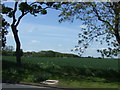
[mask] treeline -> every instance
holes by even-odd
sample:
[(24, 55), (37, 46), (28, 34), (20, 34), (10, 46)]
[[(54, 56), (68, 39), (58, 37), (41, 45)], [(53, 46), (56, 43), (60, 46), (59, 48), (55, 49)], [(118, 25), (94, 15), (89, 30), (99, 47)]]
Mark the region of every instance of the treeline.
[[(46, 51), (34, 52), (23, 52), (21, 49), (21, 56), (26, 57), (80, 57), (78, 55), (70, 54), (62, 53), (49, 50), (50, 51)], [(15, 56), (16, 52), (15, 54), (15, 51), (7, 51), (3, 50), (2, 53), (3, 56)]]
[(79, 57), (79, 56), (72, 54), (67, 54), (53, 51), (49, 50), (50, 51), (46, 51), (34, 52), (25, 52), (24, 54), (25, 58), (26, 56), (29, 57)]

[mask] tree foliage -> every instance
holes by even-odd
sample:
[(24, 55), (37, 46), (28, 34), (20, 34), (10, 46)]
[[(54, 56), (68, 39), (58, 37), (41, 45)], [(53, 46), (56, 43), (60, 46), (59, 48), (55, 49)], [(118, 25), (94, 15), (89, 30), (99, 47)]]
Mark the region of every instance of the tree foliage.
[[(11, 28), (12, 30), (16, 45), (16, 60), (18, 65), (21, 65), (21, 45), (18, 34), (18, 25), (19, 25), (22, 18), (28, 14), (35, 16), (39, 15), (39, 14), (43, 15), (47, 14), (47, 10), (48, 8), (59, 9), (59, 8), (61, 5), (60, 3), (54, 2), (23, 2), (15, 1), (13, 7), (7, 6), (4, 4), (2, 6), (2, 14), (4, 14), (10, 18), (12, 19), (12, 23), (10, 23)], [(19, 13), (19, 16), (16, 15)]]
[(1, 23), (0, 24), (3, 24), (1, 25), (0, 26), (0, 49), (1, 51), (3, 47), (4, 49), (6, 42), (6, 36), (8, 33), (7, 28), (8, 30), (9, 24), (1, 15), (0, 19)]
[(11, 52), (15, 49), (14, 48), (13, 46), (6, 46), (2, 49), (5, 51), (7, 51)]
[(73, 23), (74, 19), (76, 19), (81, 20), (82, 24), (86, 26), (86, 28), (82, 28), (81, 32), (79, 34), (78, 46), (76, 46), (76, 50), (80, 51), (81, 52), (80, 54), (84, 52), (84, 51), (90, 44), (90, 42), (95, 41), (100, 42), (100, 44), (104, 44), (102, 43), (107, 42), (108, 48), (108, 49), (99, 50), (97, 51), (102, 53), (100, 54), (104, 57), (105, 56), (110, 57), (118, 55), (118, 54), (120, 51), (120, 2), (73, 2), (65, 4), (63, 10), (62, 8), (62, 13), (58, 16), (61, 17), (60, 22), (68, 21), (72, 21)]
[[(50, 51), (43, 51), (37, 52), (31, 51), (33, 52), (23, 52), (21, 49), (21, 56), (26, 57), (64, 57), (62, 58), (72, 57), (79, 58), (79, 56), (74, 54), (70, 54), (57, 52), (49, 50)], [(15, 54), (15, 51), (13, 51), (12, 46), (6, 46), (3, 51), (2, 54), (4, 56), (15, 56), (16, 52)]]

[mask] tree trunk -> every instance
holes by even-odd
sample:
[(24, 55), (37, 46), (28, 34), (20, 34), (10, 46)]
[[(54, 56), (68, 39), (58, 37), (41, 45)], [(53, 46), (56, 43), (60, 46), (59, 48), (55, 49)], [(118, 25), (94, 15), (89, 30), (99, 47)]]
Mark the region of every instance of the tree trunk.
[(115, 31), (114, 29), (115, 33), (116, 39), (120, 46), (120, 37), (119, 28), (120, 20), (119, 22), (120, 16), (119, 18), (120, 10), (120, 6), (119, 8), (118, 3), (114, 2), (115, 7), (114, 11), (115, 15)]
[(115, 33), (116, 39), (120, 46), (120, 36), (117, 32), (116, 35)]
[(21, 55), (20, 46), (21, 48), (20, 41), (18, 35), (18, 31), (16, 27), (17, 26), (11, 25), (12, 30), (16, 44), (16, 61), (19, 67), (20, 65), (21, 67)]

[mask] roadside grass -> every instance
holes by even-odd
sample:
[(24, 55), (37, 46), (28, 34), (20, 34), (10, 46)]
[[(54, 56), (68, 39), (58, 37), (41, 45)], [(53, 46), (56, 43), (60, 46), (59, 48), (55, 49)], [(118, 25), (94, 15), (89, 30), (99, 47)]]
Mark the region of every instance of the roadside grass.
[[(15, 62), (15, 57), (13, 57), (3, 56), (3, 61), (2, 59), (3, 66), (2, 64), (3, 70), (2, 72), (3, 76), (3, 81), (9, 80), (6, 82), (21, 82), (34, 83), (38, 83), (47, 79), (55, 79), (60, 81), (58, 85), (59, 86), (63, 87), (78, 88), (118, 88), (118, 85), (120, 85), (120, 80), (118, 80), (120, 73), (117, 66), (115, 65), (118, 65), (118, 61), (116, 60), (107, 60), (109, 59), (103, 60), (96, 59), (90, 60), (85, 58), (84, 60), (80, 58), (47, 58), (33, 57), (29, 58), (23, 57), (22, 60), (23, 64), (21, 68), (18, 67)], [(84, 66), (85, 64), (85, 68)]]
[[(55, 86), (67, 88), (119, 88), (120, 83), (114, 82), (108, 82), (110, 83), (106, 82), (107, 81), (103, 78), (89, 77), (84, 77), (83, 79), (83, 76), (79, 76), (79, 78), (81, 79), (77, 80), (70, 79), (70, 75), (66, 80), (65, 78), (67, 77), (61, 78), (63, 77), (58, 77), (56, 78), (52, 77), (49, 79), (54, 80), (59, 80), (59, 83), (57, 85), (53, 85)], [(38, 82), (36, 83), (32, 82), (27, 79), (25, 80), (27, 81), (21, 81), (25, 83), (40, 84)], [(77, 76), (76, 78), (78, 78)], [(100, 80), (97, 80), (98, 79)]]
[(70, 88), (118, 88), (118, 85), (115, 83), (109, 83), (97, 82), (93, 82), (79, 81), (64, 81), (64, 80), (60, 82), (59, 86)]
[(64, 76), (66, 77), (55, 77), (57, 78), (53, 77), (51, 79), (59, 80), (60, 81), (58, 85), (57, 86), (69, 88), (119, 88), (120, 83), (118, 82), (106, 82), (108, 81), (104, 78), (93, 77), (79, 76), (66, 76), (68, 77)]

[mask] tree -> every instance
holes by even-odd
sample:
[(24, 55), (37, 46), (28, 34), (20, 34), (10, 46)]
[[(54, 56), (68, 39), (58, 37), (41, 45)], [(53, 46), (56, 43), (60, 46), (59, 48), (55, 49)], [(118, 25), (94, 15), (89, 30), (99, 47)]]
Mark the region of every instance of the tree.
[(14, 48), (13, 46), (6, 46), (2, 49), (5, 51), (7, 51), (11, 52), (15, 49)]
[(5, 56), (14, 56), (15, 51), (14, 53), (14, 47), (13, 46), (9, 46), (5, 45), (2, 49), (2, 55)]
[[(13, 9), (12, 7), (5, 6), (3, 3), (2, 8), (2, 14), (5, 14), (12, 19), (12, 23), (10, 24), (14, 37), (16, 45), (16, 60), (18, 65), (21, 66), (21, 54), (20, 56), (21, 52), (21, 45), (18, 34), (18, 25), (19, 25), (22, 18), (28, 14), (30, 14), (34, 16), (37, 16), (39, 14), (43, 15), (47, 14), (47, 9), (49, 8), (53, 8), (57, 9), (61, 6), (60, 5), (59, 3), (49, 2), (28, 2), (30, 3), (26, 2), (22, 2), (16, 1), (15, 0), (14, 5)], [(22, 14), (20, 16), (16, 16), (16, 13), (19, 12)]]
[(79, 33), (79, 36), (80, 40), (78, 41), (78, 45), (76, 46), (76, 50), (81, 52), (80, 54), (84, 53), (84, 50), (89, 46), (91, 41), (99, 41), (101, 44), (106, 41), (108, 45), (108, 49), (98, 50), (99, 53), (100, 51), (103, 56), (112, 57), (112, 55), (117, 56), (119, 54), (120, 50), (120, 2), (73, 2), (65, 4), (63, 10), (62, 8), (62, 13), (58, 16), (61, 17), (60, 22), (67, 21), (74, 21), (74, 19), (79, 19), (86, 27), (87, 28), (82, 28), (82, 32)]
[(8, 32), (7, 30), (9, 26), (9, 24), (2, 16), (1, 14), (0, 19), (1, 23), (0, 24), (3, 24), (1, 25), (0, 26), (0, 50), (1, 50), (5, 47), (6, 41), (6, 36)]

